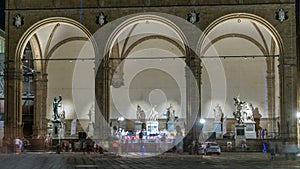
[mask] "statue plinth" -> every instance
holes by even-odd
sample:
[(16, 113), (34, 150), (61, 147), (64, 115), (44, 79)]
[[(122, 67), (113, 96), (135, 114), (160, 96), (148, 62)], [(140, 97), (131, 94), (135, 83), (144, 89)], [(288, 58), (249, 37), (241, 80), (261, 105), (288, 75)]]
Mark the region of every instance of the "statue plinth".
[(246, 138), (245, 135), (245, 127), (247, 127), (243, 124), (237, 124), (235, 127), (235, 145), (236, 147), (240, 147), (243, 142), (243, 140), (244, 142)]
[(219, 121), (215, 121), (214, 124), (214, 130), (216, 133), (216, 138), (223, 138), (222, 126), (222, 122)]
[(142, 122), (140, 121), (135, 121), (135, 131), (139, 131), (142, 130)]
[(88, 135), (89, 137), (93, 137), (94, 135), (94, 123), (93, 122), (89, 122), (88, 125)]
[(147, 121), (146, 123), (146, 127), (147, 135), (150, 136), (155, 136), (159, 134), (159, 130), (158, 125), (159, 125), (158, 121)]
[(248, 139), (254, 139), (256, 138), (255, 123), (254, 121), (246, 121), (244, 122), (245, 128), (245, 137)]
[(175, 131), (175, 129), (174, 122), (172, 121), (168, 121), (167, 124), (167, 128), (169, 132), (171, 132)]

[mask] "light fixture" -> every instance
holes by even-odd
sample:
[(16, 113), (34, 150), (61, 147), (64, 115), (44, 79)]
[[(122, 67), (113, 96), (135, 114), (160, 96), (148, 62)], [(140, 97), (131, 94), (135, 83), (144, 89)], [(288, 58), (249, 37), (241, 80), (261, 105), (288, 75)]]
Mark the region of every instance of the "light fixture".
[(204, 124), (206, 122), (205, 119), (202, 118), (199, 120), (200, 124)]
[(119, 122), (121, 122), (125, 120), (124, 117), (118, 117), (117, 120)]
[(297, 112), (296, 117), (299, 118), (300, 118), (300, 112)]

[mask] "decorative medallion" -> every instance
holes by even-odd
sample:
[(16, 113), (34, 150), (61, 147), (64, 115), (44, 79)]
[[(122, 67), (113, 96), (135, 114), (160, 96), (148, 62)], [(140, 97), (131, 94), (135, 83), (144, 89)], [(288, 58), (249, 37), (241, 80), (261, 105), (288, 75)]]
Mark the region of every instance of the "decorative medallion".
[(24, 17), (23, 17), (19, 14), (17, 14), (14, 18), (14, 23), (13, 21), (14, 26), (16, 26), (18, 28), (24, 24)]
[(191, 22), (193, 24), (199, 21), (199, 13), (198, 13), (194, 10), (192, 11), (190, 11), (187, 16), (188, 16), (187, 19), (187, 21)]
[(286, 14), (289, 12), (285, 12), (283, 8), (279, 9), (276, 13), (275, 11), (275, 16), (276, 20), (280, 20), (278, 21), (282, 22), (288, 19), (288, 15)]
[(105, 13), (102, 12), (100, 13), (96, 16), (96, 23), (100, 25), (101, 26), (102, 26), (107, 23), (107, 19), (106, 21), (107, 16), (103, 14)]

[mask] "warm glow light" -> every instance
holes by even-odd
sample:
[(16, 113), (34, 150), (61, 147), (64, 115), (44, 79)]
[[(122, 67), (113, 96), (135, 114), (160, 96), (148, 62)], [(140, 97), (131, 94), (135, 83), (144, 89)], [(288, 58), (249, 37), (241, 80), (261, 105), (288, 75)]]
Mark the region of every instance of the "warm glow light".
[(296, 114), (297, 118), (300, 118), (300, 112), (297, 112), (297, 116)]
[(118, 117), (117, 121), (118, 119), (118, 122), (124, 121), (124, 117)]
[(205, 123), (205, 119), (200, 119), (200, 123), (203, 124)]

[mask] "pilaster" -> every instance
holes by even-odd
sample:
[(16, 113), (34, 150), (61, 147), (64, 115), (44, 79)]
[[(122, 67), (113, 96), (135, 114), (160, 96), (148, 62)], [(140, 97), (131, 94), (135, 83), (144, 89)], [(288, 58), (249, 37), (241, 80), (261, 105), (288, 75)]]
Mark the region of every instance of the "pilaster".
[(23, 133), (22, 132), (22, 99), (22, 77), (23, 79), (21, 67), (22, 62), (18, 62), (8, 61), (5, 65), (4, 79), (5, 81), (5, 93), (4, 97), (5, 97), (4, 103), (5, 109), (4, 108), (5, 119), (4, 121), (5, 125), (4, 132), (4, 136), (6, 139), (11, 138), (9, 139), (14, 139), (18, 137), (22, 137)]
[(36, 136), (46, 134), (47, 130), (47, 124), (48, 122), (46, 118), (47, 113), (46, 110), (47, 104), (46, 106), (47, 100), (46, 101), (47, 91), (47, 82), (48, 82), (47, 78), (48, 74), (46, 73), (37, 72), (34, 74), (35, 94), (34, 105), (40, 105), (38, 106), (34, 106), (34, 116), (33, 131), (33, 135)]
[(187, 86), (187, 96), (186, 107), (187, 129), (190, 129), (190, 131), (186, 131), (187, 135), (185, 139), (185, 143), (186, 145), (190, 143), (194, 140), (199, 138), (201, 132), (202, 132), (200, 127), (199, 121), (201, 117), (201, 109), (200, 105), (201, 101), (200, 102), (201, 90), (201, 61), (199, 58), (189, 57), (191, 58), (187, 58), (186, 76)]
[(296, 116), (297, 108), (297, 85), (296, 87), (297, 81), (297, 68), (296, 64), (291, 63), (294, 61), (290, 60), (288, 62), (284, 61), (283, 65), (281, 65), (281, 72), (280, 74), (282, 79), (281, 80), (281, 90), (281, 106), (282, 104), (281, 111), (280, 133), (281, 139), (283, 139), (288, 140), (293, 142), (297, 142), (297, 120)]

